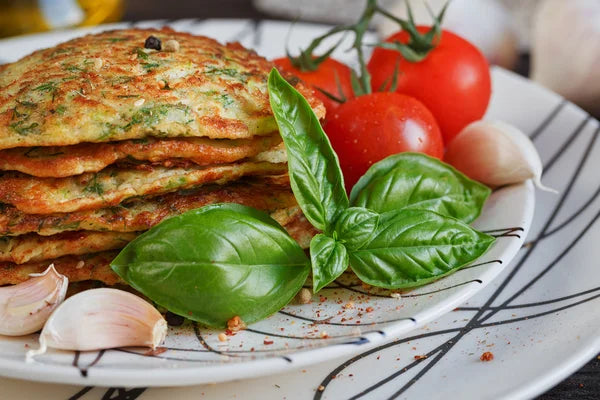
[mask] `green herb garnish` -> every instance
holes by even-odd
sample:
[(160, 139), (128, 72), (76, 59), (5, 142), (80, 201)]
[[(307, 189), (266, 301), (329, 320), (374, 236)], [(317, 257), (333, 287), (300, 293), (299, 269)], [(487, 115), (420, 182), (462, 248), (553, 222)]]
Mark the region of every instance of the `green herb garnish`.
[(144, 59), (145, 60), (149, 58), (149, 56), (143, 49), (138, 47), (139, 48), (136, 48), (134, 52), (136, 53), (138, 58), (140, 59)]
[(24, 136), (28, 135), (32, 133), (39, 133), (39, 128), (38, 130), (39, 125), (36, 121), (28, 125), (25, 125), (25, 121), (18, 121), (18, 122), (10, 124), (9, 127), (19, 134)]
[(486, 200), (492, 191), (488, 187), (467, 177), (453, 167), (435, 158), (419, 153), (401, 153), (389, 157), (373, 165), (367, 172), (356, 184), (352, 190), (350, 197), (352, 206), (364, 207), (380, 213), (406, 208), (417, 209), (425, 209), (462, 220), (467, 223), (474, 221), (479, 215)]
[(54, 101), (56, 93), (58, 90), (58, 85), (55, 81), (50, 81), (33, 88), (34, 91), (49, 93), (52, 95), (52, 101)]
[(141, 108), (133, 114), (129, 123), (122, 127), (123, 131), (127, 131), (137, 124), (142, 124), (147, 127), (152, 127), (158, 123), (171, 111), (183, 112), (185, 117), (189, 114), (190, 110), (188, 106), (181, 104), (162, 104), (154, 106), (144, 107)]
[(52, 92), (57, 90), (58, 86), (56, 82), (50, 81), (33, 88), (34, 91), (47, 92)]
[(148, 72), (149, 72), (153, 69), (158, 67), (161, 65), (158, 63), (141, 63), (142, 67)]
[(263, 212), (237, 204), (217, 204), (190, 211), (165, 221), (141, 235), (128, 245), (111, 264), (112, 269), (133, 287), (160, 305), (175, 313), (214, 327), (224, 327), (229, 319), (238, 316), (247, 323), (260, 320), (279, 310), (289, 302), (301, 288), (310, 272), (309, 261), (304, 252), (282, 227)]
[[(396, 155), (374, 164), (353, 191), (354, 205), (363, 207), (349, 207), (337, 158), (316, 116), (305, 99), (273, 68), (268, 81), (271, 106), (288, 153), (288, 163), (291, 186), (298, 203), (309, 221), (324, 234), (315, 237), (311, 243), (311, 255), (313, 274), (313, 290), (316, 292), (337, 278), (347, 267), (346, 258), (340, 246), (345, 248), (353, 271), (366, 283), (385, 288), (400, 288), (420, 286), (450, 273), (475, 260), (485, 252), (494, 241), (493, 237), (476, 231), (462, 221), (436, 212), (443, 212), (470, 220), (478, 215), (489, 192), (450, 167), (418, 155)], [(420, 187), (410, 179), (422, 182), (439, 179), (450, 180), (438, 189)], [(474, 193), (467, 200), (456, 194)], [(414, 170), (407, 172), (401, 171), (407, 164)], [(362, 189), (369, 186), (373, 193)]]
[(25, 107), (32, 108), (36, 108), (37, 106), (37, 104), (29, 101), (26, 101), (16, 100), (17, 103)]
[(245, 82), (253, 75), (247, 72), (242, 72), (234, 68), (219, 68), (211, 65), (207, 65), (204, 71), (204, 74), (207, 75), (227, 76)]
[(101, 183), (97, 181), (97, 174), (94, 174), (93, 177), (87, 185), (83, 190), (85, 192), (96, 194), (100, 196), (104, 195), (104, 189)]
[(71, 72), (84, 72), (87, 71), (83, 68), (79, 67), (75, 65), (67, 64), (62, 64), (64, 70)]

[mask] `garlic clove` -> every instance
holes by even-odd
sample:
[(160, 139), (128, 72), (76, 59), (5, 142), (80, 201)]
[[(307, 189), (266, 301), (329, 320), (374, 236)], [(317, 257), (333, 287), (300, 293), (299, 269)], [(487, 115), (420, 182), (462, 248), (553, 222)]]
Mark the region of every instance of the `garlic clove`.
[(26, 335), (38, 331), (44, 324), (54, 310), (65, 298), (68, 286), (68, 278), (58, 273), (52, 263), (43, 273), (35, 274), (30, 274), (30, 279), (17, 285), (0, 288), (0, 335), (17, 336)]
[(99, 288), (85, 291), (69, 298), (57, 308), (47, 321), (40, 335), (40, 348), (36, 350), (30, 350), (27, 354), (27, 360), (31, 360), (33, 356), (45, 353), (48, 347), (57, 349), (87, 351), (132, 346), (139, 346), (155, 348), (165, 339), (167, 332), (167, 323), (160, 313), (149, 303), (136, 295), (125, 291), (108, 288)]
[(492, 187), (522, 182), (530, 178), (539, 189), (556, 193), (555, 189), (547, 188), (541, 183), (541, 179), (543, 166), (538, 153), (530, 139), (517, 128), (507, 123), (499, 121), (476, 121), (465, 128), (449, 143), (444, 160), (471, 178)]

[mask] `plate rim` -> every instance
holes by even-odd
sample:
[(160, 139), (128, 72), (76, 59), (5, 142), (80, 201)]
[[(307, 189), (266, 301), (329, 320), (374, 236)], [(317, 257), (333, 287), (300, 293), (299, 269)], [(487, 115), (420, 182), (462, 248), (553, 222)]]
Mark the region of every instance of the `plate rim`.
[[(510, 255), (510, 260), (493, 273), (488, 271), (481, 276), (492, 275), (481, 285), (465, 285), (465, 290), (456, 293), (442, 307), (436, 306), (437, 312), (432, 314), (431, 309), (425, 309), (426, 316), (415, 322), (400, 321), (387, 327), (391, 331), (383, 335), (373, 332), (362, 335), (370, 340), (363, 343), (337, 344), (326, 345), (322, 347), (298, 351), (294, 353), (295, 358), (293, 363), (286, 362), (280, 357), (244, 361), (240, 363), (212, 365), (209, 370), (216, 371), (212, 374), (223, 377), (210, 382), (223, 382), (235, 379), (251, 378), (281, 372), (287, 372), (324, 361), (340, 358), (363, 351), (390, 341), (397, 337), (419, 327), (448, 312), (481, 290), (508, 266), (517, 253), (522, 241), (517, 245), (509, 246), (515, 250)], [(165, 369), (147, 370), (139, 369), (135, 372), (141, 376), (141, 381), (132, 382), (132, 368), (127, 370), (128, 376), (120, 376), (118, 367), (104, 370), (100, 368), (92, 369), (84, 379), (76, 368), (64, 366), (37, 363), (38, 368), (31, 368), (36, 364), (27, 364), (14, 360), (4, 360), (0, 359), (0, 375), (14, 378), (48, 382), (105, 386), (124, 385), (130, 386), (133, 382), (137, 386), (173, 386), (173, 378), (176, 376), (177, 386), (193, 385), (207, 382), (206, 378), (199, 380), (194, 372), (202, 371), (205, 376), (208, 369), (206, 365), (181, 368), (169, 370), (168, 378), (164, 378)], [(529, 193), (530, 207), (524, 210), (527, 218), (523, 241), (531, 225), (535, 203), (535, 192), (531, 181), (523, 184)], [(61, 34), (83, 33), (103, 29), (97, 27), (29, 35), (8, 40), (33, 40), (50, 34), (60, 37)], [(511, 72), (495, 67), (493, 73), (505, 75), (510, 79), (522, 79), (524, 84), (536, 84)], [(225, 374), (233, 369), (248, 370), (245, 374)], [(125, 23), (111, 24), (107, 28), (130, 26)], [(335, 355), (322, 356), (327, 350), (337, 349)], [(189, 371), (192, 376), (182, 380), (183, 371)], [(151, 376), (150, 371), (161, 374), (161, 379)], [(232, 19), (241, 23), (248, 19)], [(0, 41), (0, 47), (4, 46), (6, 41)], [(317, 26), (325, 26), (322, 24), (306, 24)], [(397, 327), (409, 324), (403, 329)], [(548, 90), (548, 94), (557, 95)], [(110, 376), (110, 382), (106, 382)], [(341, 346), (346, 346), (344, 350)]]

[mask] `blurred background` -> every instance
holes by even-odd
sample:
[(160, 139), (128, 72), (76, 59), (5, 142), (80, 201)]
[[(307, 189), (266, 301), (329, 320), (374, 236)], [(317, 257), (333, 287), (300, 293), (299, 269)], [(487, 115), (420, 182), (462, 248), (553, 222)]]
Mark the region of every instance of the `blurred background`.
[[(466, 38), (478, 46), (491, 63), (513, 70), (532, 79), (571, 100), (596, 116), (600, 117), (600, 25), (600, 0), (453, 0), (448, 8), (444, 22), (444, 27)], [(241, 0), (195, 1), (174, 0), (167, 3), (159, 0), (0, 0), (0, 37), (5, 37), (54, 29), (92, 25), (123, 20), (136, 21), (152, 19), (207, 18), (228, 18), (281, 19), (329, 23), (334, 24), (354, 21), (364, 7), (364, 0)], [(409, 0), (418, 23), (429, 24), (431, 19), (424, 0)], [(371, 28), (384, 38), (396, 30), (397, 25), (376, 17)], [(406, 16), (406, 0), (380, 0), (380, 4), (399, 16)], [(438, 12), (447, 0), (426, 0), (433, 12)]]

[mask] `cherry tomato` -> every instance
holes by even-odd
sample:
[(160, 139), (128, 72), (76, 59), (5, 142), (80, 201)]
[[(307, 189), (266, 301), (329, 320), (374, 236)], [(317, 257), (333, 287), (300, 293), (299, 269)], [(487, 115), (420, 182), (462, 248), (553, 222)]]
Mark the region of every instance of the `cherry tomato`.
[[(329, 58), (319, 65), (318, 69), (314, 71), (302, 71), (294, 67), (286, 56), (285, 58), (279, 58), (274, 60), (275, 64), (287, 71), (291, 72), (306, 83), (310, 85), (315, 89), (316, 95), (324, 104), (328, 115), (332, 113), (341, 103), (335, 101), (328, 97), (317, 89), (321, 89), (339, 98), (344, 97), (348, 99), (354, 98), (350, 77), (352, 72), (349, 67), (339, 61)], [(339, 89), (336, 80), (336, 74), (340, 85), (343, 96), (339, 93)]]
[(341, 105), (326, 122), (324, 129), (338, 155), (345, 180), (346, 188), (348, 192), (372, 164), (390, 155), (402, 152), (421, 152), (439, 158), (443, 157), (443, 140), (438, 126), (431, 112), (420, 102), (412, 97), (396, 93), (380, 92), (358, 97)]
[[(491, 92), (491, 83), (489, 66), (485, 58), (475, 46), (451, 32), (443, 30), (437, 46), (422, 61), (413, 63), (402, 59), (399, 52), (379, 48), (375, 49), (368, 64), (368, 69), (372, 76), (372, 87), (375, 92), (393, 74), (397, 61), (399, 68), (398, 84), (397, 91), (417, 98), (433, 113), (439, 125), (446, 145), (468, 124), (482, 118), (488, 105)], [(391, 36), (385, 41), (407, 43), (410, 36), (404, 30)], [(418, 26), (418, 30), (422, 33), (429, 31), (429, 27)]]

